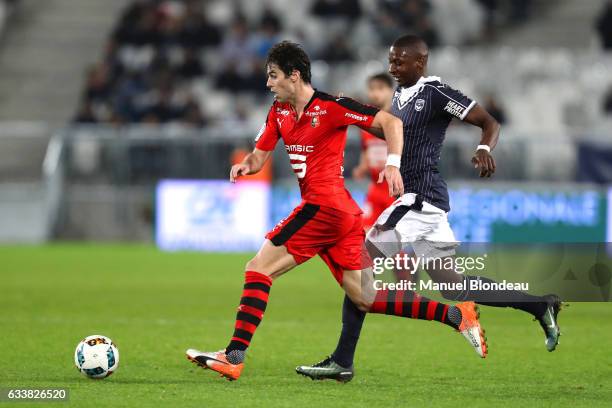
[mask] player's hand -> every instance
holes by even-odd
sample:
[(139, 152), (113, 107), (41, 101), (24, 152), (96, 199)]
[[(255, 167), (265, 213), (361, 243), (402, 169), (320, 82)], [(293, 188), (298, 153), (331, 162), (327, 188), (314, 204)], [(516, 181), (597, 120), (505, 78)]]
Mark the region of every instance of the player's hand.
[(476, 151), (471, 161), (475, 168), (480, 168), (480, 177), (491, 177), (495, 171), (496, 167), (495, 161), (492, 155), (487, 150), (481, 149)]
[(404, 195), (404, 190), (403, 181), (400, 172), (398, 168), (394, 166), (385, 166), (385, 168), (379, 175), (378, 183), (382, 183), (384, 179), (387, 181), (389, 188), (389, 195), (392, 197), (398, 197)]
[(243, 163), (239, 163), (241, 164), (237, 164), (233, 165), (230, 171), (230, 176), (229, 178), (230, 182), (235, 183), (238, 178), (244, 175), (248, 174), (250, 169), (248, 165)]

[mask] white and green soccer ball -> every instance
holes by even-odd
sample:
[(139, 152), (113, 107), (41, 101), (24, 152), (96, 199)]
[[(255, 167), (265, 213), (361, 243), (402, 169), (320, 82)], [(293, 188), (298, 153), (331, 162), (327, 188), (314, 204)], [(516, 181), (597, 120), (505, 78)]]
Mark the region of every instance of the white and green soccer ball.
[(75, 352), (75, 364), (78, 370), (84, 375), (90, 378), (99, 379), (105, 378), (109, 376), (117, 369), (119, 361), (119, 353), (117, 348), (110, 338), (102, 335), (91, 335), (82, 340), (77, 346)]

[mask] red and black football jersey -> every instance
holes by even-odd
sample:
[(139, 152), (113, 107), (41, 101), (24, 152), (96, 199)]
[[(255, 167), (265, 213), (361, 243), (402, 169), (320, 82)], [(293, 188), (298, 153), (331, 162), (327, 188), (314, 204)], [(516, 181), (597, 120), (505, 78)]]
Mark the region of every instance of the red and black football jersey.
[(314, 95), (305, 107), (302, 115), (298, 120), (294, 108), (288, 103), (274, 102), (268, 114), (266, 122), (256, 138), (256, 148), (267, 151), (273, 150), (278, 140), (282, 138), (293, 169), (298, 179), (303, 200), (314, 204), (332, 207), (354, 214), (362, 213), (344, 186), (343, 161), (348, 125), (356, 125), (362, 128), (369, 128), (379, 110), (375, 107), (364, 105), (350, 98), (333, 96), (316, 90)]

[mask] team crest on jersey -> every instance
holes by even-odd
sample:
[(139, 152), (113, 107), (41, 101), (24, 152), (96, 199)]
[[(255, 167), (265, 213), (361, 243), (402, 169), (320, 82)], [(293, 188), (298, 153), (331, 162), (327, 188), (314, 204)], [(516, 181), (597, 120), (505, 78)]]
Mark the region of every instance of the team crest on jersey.
[(417, 99), (415, 102), (415, 110), (417, 111), (421, 111), (423, 108), (425, 104), (425, 100), (423, 99)]
[(311, 120), (311, 126), (314, 128), (318, 127), (320, 124), (320, 120), (318, 116), (313, 116)]

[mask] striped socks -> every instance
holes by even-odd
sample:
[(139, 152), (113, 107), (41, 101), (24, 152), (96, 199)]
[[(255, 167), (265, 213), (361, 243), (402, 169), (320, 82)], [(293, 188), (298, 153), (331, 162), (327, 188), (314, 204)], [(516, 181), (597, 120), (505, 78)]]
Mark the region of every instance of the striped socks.
[(446, 324), (457, 330), (461, 322), (461, 311), (454, 306), (450, 306), (421, 296), (413, 291), (403, 290), (379, 290), (376, 295), (375, 300), (370, 309), (370, 313), (374, 313), (406, 317), (414, 319), (433, 320)]
[(267, 305), (270, 290), (272, 283), (271, 278), (258, 272), (250, 271), (245, 272), (245, 283), (237, 314), (234, 333), (229, 344), (226, 348), (226, 355), (234, 357), (232, 363), (237, 364), (241, 362), (244, 358), (244, 352), (248, 347), (254, 333), (262, 319)]
[[(226, 349), (226, 355), (231, 363), (238, 364), (244, 360), (245, 352), (248, 347), (257, 328), (263, 317), (267, 304), (272, 281), (270, 277), (255, 271), (246, 271), (245, 276), (245, 283), (236, 318), (235, 329), (230, 342)], [(401, 290), (379, 290), (369, 312), (374, 313), (399, 316), (416, 319), (435, 320), (457, 329), (461, 321), (461, 311), (454, 306), (450, 306), (421, 296), (413, 291)]]

